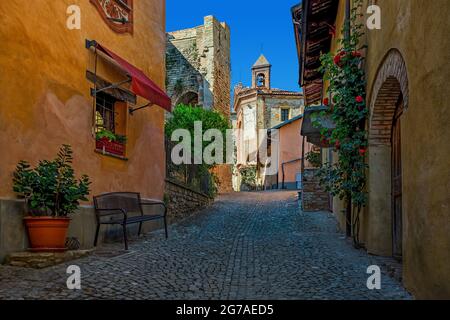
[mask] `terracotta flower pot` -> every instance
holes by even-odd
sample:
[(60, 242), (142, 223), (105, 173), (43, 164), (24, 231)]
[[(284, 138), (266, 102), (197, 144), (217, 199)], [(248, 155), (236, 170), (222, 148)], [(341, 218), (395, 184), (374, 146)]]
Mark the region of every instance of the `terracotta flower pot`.
[(45, 216), (46, 217), (25, 217), (24, 221), (27, 228), (32, 251), (62, 251), (66, 250), (65, 243), (68, 227), (71, 219), (66, 217), (59, 217), (57, 218)]

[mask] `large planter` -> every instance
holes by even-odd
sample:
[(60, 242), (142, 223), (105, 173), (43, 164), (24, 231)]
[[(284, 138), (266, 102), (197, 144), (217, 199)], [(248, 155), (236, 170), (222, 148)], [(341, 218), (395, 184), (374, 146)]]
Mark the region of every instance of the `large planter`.
[(125, 144), (114, 141), (111, 141), (107, 139), (109, 138), (103, 138), (96, 140), (96, 149), (102, 152), (104, 152), (112, 154), (119, 156), (124, 156), (125, 154)]
[(25, 217), (24, 220), (28, 233), (32, 252), (33, 251), (66, 251), (65, 243), (68, 227), (71, 219), (66, 217), (59, 217), (57, 218), (47, 216), (43, 217)]

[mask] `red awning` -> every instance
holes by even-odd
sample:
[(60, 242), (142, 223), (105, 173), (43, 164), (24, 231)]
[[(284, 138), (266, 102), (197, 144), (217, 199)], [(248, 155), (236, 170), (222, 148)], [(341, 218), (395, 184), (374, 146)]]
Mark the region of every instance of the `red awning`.
[(170, 112), (172, 111), (171, 104), (171, 100), (163, 90), (161, 89), (149, 78), (140, 70), (110, 50), (106, 48), (98, 43), (95, 44), (96, 49), (102, 52), (108, 56), (120, 65), (128, 74), (131, 78), (131, 91), (136, 94), (146, 99), (152, 103), (158, 105), (163, 108)]

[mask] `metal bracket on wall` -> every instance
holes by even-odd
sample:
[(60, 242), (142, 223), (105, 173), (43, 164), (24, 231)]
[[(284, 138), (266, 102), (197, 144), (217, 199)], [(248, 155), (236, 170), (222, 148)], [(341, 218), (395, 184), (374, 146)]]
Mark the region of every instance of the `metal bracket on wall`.
[(91, 94), (92, 96), (96, 96), (97, 93), (110, 89), (113, 89), (118, 88), (122, 85), (131, 81), (131, 79), (129, 78), (125, 80), (118, 83), (112, 84), (110, 85), (96, 90), (91, 88)]
[(149, 102), (150, 103), (148, 103), (145, 105), (139, 107), (133, 108), (130, 107), (129, 110), (130, 115), (133, 115), (134, 112), (144, 108), (152, 106), (153, 104)]

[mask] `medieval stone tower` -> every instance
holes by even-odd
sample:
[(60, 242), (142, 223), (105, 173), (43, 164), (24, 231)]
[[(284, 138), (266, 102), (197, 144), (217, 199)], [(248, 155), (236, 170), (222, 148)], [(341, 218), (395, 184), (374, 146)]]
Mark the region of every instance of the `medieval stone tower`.
[(229, 27), (212, 16), (205, 16), (203, 25), (188, 29), (171, 32), (167, 34), (166, 71), (167, 75), (166, 88), (174, 106), (180, 103), (198, 105), (208, 108), (213, 108), (221, 112), (228, 117), (230, 113), (230, 91), (231, 87), (230, 76), (230, 31)]
[[(179, 104), (185, 104), (198, 105), (208, 109), (213, 109), (222, 113), (228, 120), (230, 116), (231, 67), (230, 58), (230, 29), (224, 22), (220, 22), (212, 16), (205, 16), (203, 25), (192, 28), (167, 33), (166, 68), (166, 88), (174, 107)], [(227, 165), (219, 165), (213, 170), (219, 181), (219, 192), (227, 192), (232, 191), (231, 182), (232, 178), (231, 167)]]

